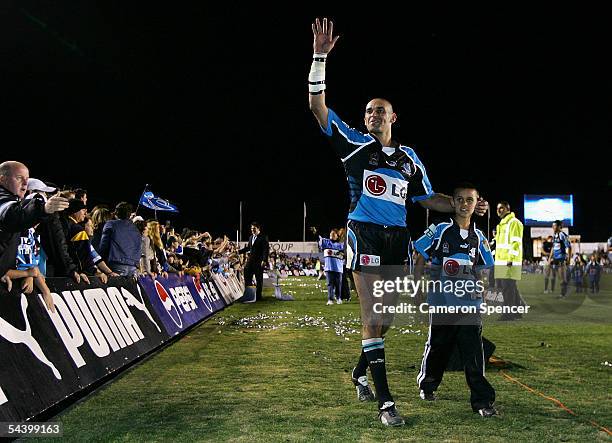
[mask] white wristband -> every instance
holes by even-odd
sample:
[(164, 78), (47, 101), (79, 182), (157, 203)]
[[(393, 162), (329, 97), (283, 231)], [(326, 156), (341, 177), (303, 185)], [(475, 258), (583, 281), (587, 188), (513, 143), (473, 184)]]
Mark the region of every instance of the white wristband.
[(326, 89), (325, 80), (325, 59), (327, 58), (327, 54), (323, 53), (314, 53), (311, 68), (308, 79), (309, 83), (309, 93), (320, 93)]

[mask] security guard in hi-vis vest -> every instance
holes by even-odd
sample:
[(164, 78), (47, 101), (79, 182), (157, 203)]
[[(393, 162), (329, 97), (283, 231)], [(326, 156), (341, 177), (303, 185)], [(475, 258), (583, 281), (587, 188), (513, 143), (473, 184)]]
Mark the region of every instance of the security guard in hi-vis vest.
[[(496, 229), (495, 272), (495, 278), (501, 280), (502, 291), (504, 302), (504, 306), (525, 306), (526, 304), (522, 298), (517, 286), (517, 281), (521, 280), (522, 270), (523, 248), (522, 244), (523, 234), (523, 224), (510, 209), (510, 204), (506, 201), (501, 201), (497, 206), (497, 215), (501, 219)], [(499, 320), (515, 320), (520, 318), (523, 314), (518, 313), (514, 314), (502, 314)]]

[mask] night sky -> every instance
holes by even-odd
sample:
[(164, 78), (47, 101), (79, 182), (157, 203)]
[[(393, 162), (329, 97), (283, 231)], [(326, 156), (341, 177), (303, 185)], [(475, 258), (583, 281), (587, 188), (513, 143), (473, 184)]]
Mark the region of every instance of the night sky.
[[(505, 198), (522, 215), (522, 194), (574, 194), (575, 226), (569, 232), (582, 235), (583, 241), (604, 241), (612, 234), (610, 148), (611, 88), (609, 23), (599, 21), (603, 11), (567, 10), (559, 13), (512, 10), (471, 11), (446, 9), (402, 12), (377, 3), (368, 9), (316, 10), (306, 5), (271, 8), (261, 5), (213, 7), (203, 2), (76, 2), (29, 0), (3, 3), (0, 27), (4, 107), (2, 160), (13, 159), (27, 163), (31, 176), (63, 185), (86, 187), (91, 203), (137, 202), (144, 185), (181, 208), (181, 215), (168, 217), (177, 225), (236, 235), (239, 201), (244, 201), (244, 221), (260, 220), (271, 240), (300, 240), (302, 235), (302, 201), (308, 202), (308, 224), (325, 230), (344, 223), (349, 202), (344, 172), (308, 109), (306, 81), (312, 55), (311, 23), (316, 16), (331, 16), (341, 37), (327, 62), (327, 104), (350, 124), (363, 130), (363, 110), (370, 97), (388, 97), (399, 117), (393, 136), (418, 152), (436, 192), (451, 193), (453, 183), (466, 179), (475, 183), (491, 204)], [(409, 225), (416, 234), (424, 229), (424, 209), (409, 207)], [(478, 222), (486, 230), (486, 218)]]

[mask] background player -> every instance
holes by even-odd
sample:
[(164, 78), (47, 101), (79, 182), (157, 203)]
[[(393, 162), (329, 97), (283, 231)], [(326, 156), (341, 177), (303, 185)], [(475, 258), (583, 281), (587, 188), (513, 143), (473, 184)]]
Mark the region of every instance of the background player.
[(553, 247), (550, 253), (549, 262), (551, 264), (553, 276), (552, 275), (551, 292), (554, 292), (556, 279), (558, 275), (561, 282), (561, 298), (565, 297), (567, 293), (567, 268), (571, 255), (571, 246), (568, 235), (562, 231), (562, 223), (559, 219), (552, 223), (552, 227), (554, 232), (553, 239)]

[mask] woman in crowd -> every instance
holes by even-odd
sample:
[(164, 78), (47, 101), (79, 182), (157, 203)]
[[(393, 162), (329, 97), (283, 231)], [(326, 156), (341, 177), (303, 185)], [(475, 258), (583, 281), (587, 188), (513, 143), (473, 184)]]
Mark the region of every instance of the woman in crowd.
[(93, 233), (90, 237), (92, 245), (97, 251), (99, 249), (103, 228), (106, 222), (112, 220), (113, 216), (110, 210), (104, 206), (100, 206), (93, 209), (91, 214), (91, 218)]

